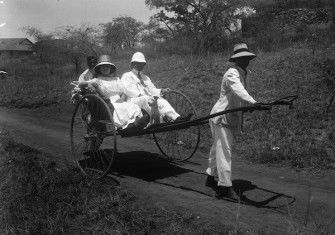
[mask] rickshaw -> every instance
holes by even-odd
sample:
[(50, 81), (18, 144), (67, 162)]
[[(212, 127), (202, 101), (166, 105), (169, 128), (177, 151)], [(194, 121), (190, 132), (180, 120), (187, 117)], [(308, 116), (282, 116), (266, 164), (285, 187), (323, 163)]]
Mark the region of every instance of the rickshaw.
[(269, 108), (265, 107), (259, 108), (253, 107), (243, 107), (224, 111), (203, 117), (199, 118), (195, 108), (191, 101), (186, 95), (179, 91), (172, 90), (163, 96), (181, 116), (183, 116), (191, 114), (191, 119), (187, 121), (177, 122), (165, 122), (151, 125), (146, 128), (140, 129), (132, 127), (121, 129), (117, 129), (113, 121), (113, 106), (109, 101), (104, 99), (96, 93), (85, 89), (78, 93), (76, 105), (72, 116), (70, 133), (71, 143), (71, 149), (74, 160), (80, 169), (91, 177), (96, 179), (104, 177), (111, 172), (115, 158), (117, 154), (117, 143), (118, 138), (122, 138), (146, 135), (152, 135), (154, 140), (164, 159), (173, 162), (183, 162), (191, 158), (197, 150), (200, 140), (200, 125), (207, 124), (209, 119), (221, 115), (231, 112), (261, 110), (269, 110), (274, 105), (288, 105), (291, 107), (297, 96), (288, 96), (271, 103), (267, 103)]

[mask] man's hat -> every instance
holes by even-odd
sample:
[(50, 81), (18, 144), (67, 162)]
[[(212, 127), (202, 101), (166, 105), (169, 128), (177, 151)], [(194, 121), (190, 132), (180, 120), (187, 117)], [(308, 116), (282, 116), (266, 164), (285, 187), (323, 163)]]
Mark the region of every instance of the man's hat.
[(132, 57), (131, 62), (135, 62), (146, 63), (145, 57), (144, 57), (143, 53), (139, 52), (135, 52), (137, 53), (134, 53)]
[(249, 57), (250, 59), (250, 60), (256, 57), (256, 55), (250, 52), (246, 44), (244, 43), (239, 43), (241, 44), (236, 44), (234, 47), (233, 55), (230, 57), (229, 61), (232, 62), (236, 60), (237, 58), (244, 57)]
[(98, 62), (94, 68), (94, 69), (96, 73), (100, 73), (99, 68), (102, 65), (109, 65), (111, 67), (111, 71), (110, 74), (114, 73), (116, 71), (116, 67), (111, 61), (111, 59), (109, 55), (102, 55), (100, 56), (99, 57)]

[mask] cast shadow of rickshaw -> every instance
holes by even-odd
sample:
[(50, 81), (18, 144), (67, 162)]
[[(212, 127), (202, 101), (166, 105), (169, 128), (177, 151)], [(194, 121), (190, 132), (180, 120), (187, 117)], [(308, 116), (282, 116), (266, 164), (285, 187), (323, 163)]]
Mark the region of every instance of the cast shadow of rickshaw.
[[(150, 182), (154, 182), (181, 189), (195, 192), (212, 197), (213, 197), (213, 194), (209, 194), (205, 190), (183, 187), (182, 188), (172, 184), (159, 182), (158, 180), (170, 177), (175, 177), (184, 174), (193, 172), (199, 174), (203, 174), (189, 169), (183, 168), (182, 165), (172, 163), (161, 157), (160, 155), (144, 151), (129, 151), (131, 152), (116, 153), (112, 168), (108, 174), (110, 176), (124, 177), (128, 176), (144, 180)], [(296, 200), (294, 197), (256, 186), (256, 185), (249, 181), (241, 179), (233, 180), (233, 187), (240, 197), (240, 201), (238, 202), (223, 198), (222, 200), (238, 203), (245, 205), (253, 206), (259, 208), (273, 209), (281, 213), (287, 213), (288, 207), (293, 204)], [(93, 164), (94, 161), (90, 158), (85, 160), (86, 164)], [(99, 165), (95, 165), (95, 169), (99, 170)], [(104, 151), (110, 151), (105, 149)], [(205, 183), (205, 177), (203, 181)]]
[[(164, 178), (173, 177), (187, 173), (203, 174), (192, 170), (183, 168), (182, 165), (171, 163), (166, 160), (161, 158), (160, 155), (142, 151), (131, 151), (133, 152), (118, 153), (113, 169), (113, 174), (116, 174), (120, 176), (129, 176), (152, 182), (154, 181), (159, 184), (194, 192), (213, 197), (213, 195), (206, 192), (206, 190), (197, 189), (192, 187), (182, 187), (165, 182), (160, 182), (159, 180)], [(249, 181), (240, 179), (233, 180), (234, 189), (240, 196), (240, 203), (260, 208), (272, 209), (282, 213), (287, 213), (288, 206), (292, 204), (297, 200), (294, 197), (270, 190), (256, 186), (256, 185)], [(254, 194), (252, 195), (246, 195), (248, 194)], [(205, 182), (204, 178), (203, 182)]]
[[(263, 188), (257, 186), (251, 182), (247, 180), (239, 179), (235, 179), (237, 180), (233, 180), (233, 186), (234, 190), (240, 197), (240, 203), (247, 205), (253, 206), (259, 208), (273, 209), (279, 212), (287, 213), (288, 207), (296, 201), (295, 197), (294, 197), (270, 190)], [(248, 193), (254, 195), (247, 195)]]
[(133, 177), (147, 181), (152, 182), (157, 180), (180, 175), (192, 171), (187, 169), (180, 167), (172, 163), (161, 157), (161, 155), (148, 152), (144, 151), (132, 151), (130, 152), (116, 153), (116, 158), (112, 169), (112, 173), (122, 177), (123, 176), (128, 176)]
[[(112, 167), (108, 173), (109, 176), (113, 176), (123, 177), (128, 176), (144, 180), (150, 182), (165, 178), (172, 177), (192, 171), (181, 167), (168, 161), (160, 156), (161, 155), (143, 151), (132, 151), (128, 152), (116, 152)], [(101, 166), (104, 165), (98, 162), (107, 162), (107, 157), (108, 153), (114, 150), (105, 149), (100, 151), (101, 153), (97, 162), (97, 159), (93, 159), (89, 152), (86, 154), (87, 158), (83, 160), (79, 163), (97, 171), (101, 170)]]

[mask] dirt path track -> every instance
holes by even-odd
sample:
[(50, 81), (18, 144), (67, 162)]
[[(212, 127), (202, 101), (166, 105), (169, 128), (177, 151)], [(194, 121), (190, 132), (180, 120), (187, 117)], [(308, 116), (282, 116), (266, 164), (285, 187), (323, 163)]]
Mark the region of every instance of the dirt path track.
[[(223, 200), (217, 200), (212, 190), (204, 186), (206, 177), (203, 173), (206, 166), (206, 158), (207, 154), (197, 153), (190, 161), (183, 164), (171, 164), (157, 157), (159, 152), (153, 140), (142, 138), (118, 138), (119, 155), (115, 167), (114, 177), (146, 203), (153, 203), (168, 210), (185, 209), (206, 220), (231, 224), (235, 224), (238, 208), (239, 220), (239, 226), (255, 230), (259, 228), (269, 228), (272, 232), (286, 233), (291, 222), (301, 222), (305, 219), (307, 200), (310, 191), (312, 198), (312, 212), (316, 212), (321, 208), (330, 217), (335, 213), (335, 190), (334, 175), (320, 178), (313, 177), (287, 169), (271, 168), (259, 165), (251, 165), (235, 159), (233, 167), (234, 184), (238, 187), (242, 194), (244, 205)], [(67, 164), (70, 160), (69, 128), (71, 116), (68, 112), (60, 113), (56, 116), (49, 114), (45, 120), (39, 115), (30, 110), (12, 110), (2, 108), (0, 112), (0, 126), (8, 129), (17, 141), (34, 148), (51, 156), (61, 164)], [(329, 228), (335, 233), (335, 226)]]

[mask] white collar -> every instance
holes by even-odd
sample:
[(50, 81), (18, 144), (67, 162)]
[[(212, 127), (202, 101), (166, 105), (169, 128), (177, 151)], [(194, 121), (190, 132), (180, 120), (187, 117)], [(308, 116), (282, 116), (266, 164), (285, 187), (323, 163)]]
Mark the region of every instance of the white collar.
[(138, 75), (140, 73), (142, 73), (134, 68), (130, 71), (132, 72), (136, 75)]
[(139, 74), (142, 76), (142, 80), (144, 76), (144, 73), (141, 71), (139, 71), (134, 68), (130, 71), (136, 75), (137, 78)]

